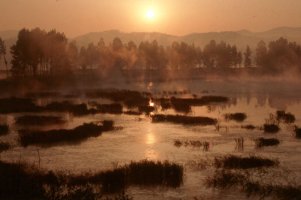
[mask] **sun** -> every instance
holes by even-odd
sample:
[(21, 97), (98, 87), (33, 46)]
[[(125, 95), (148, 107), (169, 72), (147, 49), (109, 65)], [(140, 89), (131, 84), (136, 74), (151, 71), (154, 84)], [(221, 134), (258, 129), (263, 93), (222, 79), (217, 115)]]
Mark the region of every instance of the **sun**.
[(145, 16), (146, 16), (147, 19), (151, 21), (155, 19), (156, 16), (154, 10), (151, 8), (149, 8), (146, 12)]

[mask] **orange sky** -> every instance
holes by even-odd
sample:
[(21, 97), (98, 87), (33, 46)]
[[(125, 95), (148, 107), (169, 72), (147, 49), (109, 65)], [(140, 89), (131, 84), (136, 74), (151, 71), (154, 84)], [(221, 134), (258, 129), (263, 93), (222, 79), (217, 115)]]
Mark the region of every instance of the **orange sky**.
[[(232, 30), (248, 29), (254, 31), (262, 31), (280, 26), (296, 26), (301, 27), (301, 0), (0, 0), (0, 30), (17, 30), (25, 27), (29, 28), (38, 27), (49, 30), (54, 28), (62, 32), (65, 32), (68, 37), (74, 37), (89, 32), (93, 32), (114, 29), (118, 29), (125, 32), (142, 31), (153, 31), (179, 35), (195, 32), (223, 31)], [(152, 21), (146, 19), (145, 14), (151, 6), (156, 14), (156, 19)]]

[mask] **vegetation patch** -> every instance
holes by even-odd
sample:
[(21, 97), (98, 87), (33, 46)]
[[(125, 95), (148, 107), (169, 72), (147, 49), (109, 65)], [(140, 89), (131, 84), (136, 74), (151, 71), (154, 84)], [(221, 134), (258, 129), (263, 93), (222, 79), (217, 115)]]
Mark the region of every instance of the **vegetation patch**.
[(102, 131), (107, 130), (108, 130), (108, 126), (111, 124), (103, 126), (101, 125), (97, 125), (93, 123), (86, 123), (73, 129), (67, 130), (68, 129), (63, 129), (44, 131), (40, 131), (20, 130), (19, 133), (19, 138), (21, 145), (25, 147), (29, 145), (48, 146), (55, 145), (61, 143), (76, 143), (85, 140), (90, 137), (96, 137), (102, 134)]
[(92, 98), (103, 98), (111, 100), (115, 102), (119, 102), (129, 107), (133, 107), (144, 106), (148, 105), (151, 94), (149, 93), (141, 93), (137, 91), (126, 90), (108, 89), (107, 90), (103, 89), (104, 90), (91, 90), (86, 92), (86, 96)]
[(39, 126), (48, 125), (53, 125), (66, 123), (66, 122), (62, 117), (56, 116), (44, 116), (30, 115), (26, 115), (24, 116), (18, 117), (16, 120), (16, 124), (21, 125), (41, 125)]
[(296, 120), (294, 115), (290, 113), (286, 113), (285, 111), (277, 111), (276, 114), (276, 118), (279, 122), (290, 123), (294, 123), (295, 121)]
[(118, 192), (123, 190), (130, 186), (136, 185), (137, 186), (158, 186), (175, 187), (179, 187), (183, 182), (183, 167), (177, 164), (168, 162), (169, 161), (161, 162), (157, 162), (144, 160), (139, 162), (132, 162), (128, 165), (123, 166), (115, 169), (102, 172), (95, 174), (76, 176), (71, 179), (71, 184), (85, 184), (89, 183), (94, 184), (101, 183), (103, 192), (110, 193)]
[(125, 111), (124, 114), (129, 115), (136, 115), (137, 116), (142, 115), (142, 112), (130, 110), (129, 111)]
[(10, 149), (10, 145), (7, 143), (1, 142), (0, 140), (0, 153), (4, 151), (6, 151)]
[(9, 114), (7, 113), (12, 113), (29, 112), (36, 112), (41, 110), (40, 107), (36, 106), (32, 99), (24, 98), (18, 98), (12, 97), (10, 98), (4, 98), (0, 99), (0, 113)]
[(155, 107), (153, 106), (146, 105), (144, 106), (139, 106), (138, 109), (140, 113), (143, 113), (150, 114), (150, 113), (155, 111)]
[(175, 146), (178, 147), (184, 146), (185, 147), (190, 147), (188, 146), (199, 148), (203, 147), (204, 152), (209, 150), (209, 144), (210, 146), (209, 142), (205, 141), (201, 142), (203, 141), (195, 140), (187, 140), (183, 141), (179, 140), (175, 140), (174, 143)]
[(175, 115), (170, 115), (156, 114), (151, 116), (153, 122), (157, 123), (158, 122), (169, 122), (177, 124), (190, 125), (215, 125), (217, 122), (217, 120), (212, 118), (206, 117), (195, 117), (191, 116)]
[(241, 128), (245, 129), (252, 130), (256, 129), (256, 126), (252, 125), (248, 124), (250, 125), (242, 125)]
[[(164, 162), (157, 162), (144, 160), (137, 162), (131, 162), (130, 164), (111, 170), (94, 173), (86, 173), (79, 175), (74, 175), (62, 172), (58, 173), (51, 171), (47, 171), (21, 163), (7, 163), (0, 160), (0, 199), (57, 199), (61, 200), (66, 199), (89, 199), (93, 200), (100, 199), (131, 199), (124, 191), (130, 186), (142, 186), (147, 187), (152, 186), (179, 187), (183, 182), (183, 167), (177, 164), (166, 161)], [(104, 196), (105, 193), (120, 193), (120, 195), (108, 197)]]
[(123, 192), (117, 195), (105, 196), (102, 191), (100, 184), (90, 184), (86, 183), (78, 184), (72, 184), (72, 180), (76, 177), (65, 173), (56, 173), (52, 171), (47, 171), (22, 163), (7, 163), (0, 161), (0, 180), (1, 178), (0, 187), (0, 199), (25, 199), (66, 200), (80, 199), (99, 200), (128, 200), (132, 198)]
[(9, 129), (8, 125), (0, 125), (0, 136), (5, 135), (9, 133)]
[(272, 197), (277, 199), (281, 199), (285, 200), (289, 199), (293, 200), (301, 198), (301, 187), (294, 185), (279, 185), (275, 184), (261, 183), (257, 181), (252, 180), (249, 173), (236, 172), (224, 170), (217, 170), (213, 176), (207, 178), (205, 184), (209, 187), (224, 189), (228, 189), (235, 188), (239, 189), (243, 192), (246, 193), (247, 197), (256, 196), (260, 196), (260, 199), (263, 199), (267, 197)]
[(280, 129), (278, 125), (276, 124), (264, 124), (263, 128), (265, 133), (275, 133), (279, 132)]
[(89, 110), (86, 104), (74, 104), (68, 101), (65, 101), (61, 102), (53, 102), (49, 104), (48, 104), (43, 108), (45, 111), (60, 112), (69, 112), (75, 115), (85, 115), (94, 113), (95, 115), (96, 111), (94, 110)]
[(243, 122), (247, 117), (248, 116), (244, 113), (227, 113), (229, 114), (225, 114), (225, 119), (228, 120), (233, 120), (239, 122)]
[(232, 169), (247, 169), (251, 168), (270, 167), (276, 166), (280, 163), (278, 161), (269, 159), (267, 158), (263, 158), (255, 156), (243, 157), (231, 155), (227, 155), (227, 156), (215, 158), (214, 162), (214, 166), (217, 168)]
[(123, 112), (123, 106), (121, 104), (117, 103), (113, 104), (98, 104), (97, 107), (97, 112), (103, 113), (116, 114), (122, 114)]
[(256, 147), (259, 148), (266, 146), (275, 146), (279, 145), (280, 141), (278, 139), (274, 138), (267, 138), (259, 137), (261, 138), (257, 138), (255, 141)]
[(299, 139), (301, 139), (301, 128), (295, 127), (295, 137)]

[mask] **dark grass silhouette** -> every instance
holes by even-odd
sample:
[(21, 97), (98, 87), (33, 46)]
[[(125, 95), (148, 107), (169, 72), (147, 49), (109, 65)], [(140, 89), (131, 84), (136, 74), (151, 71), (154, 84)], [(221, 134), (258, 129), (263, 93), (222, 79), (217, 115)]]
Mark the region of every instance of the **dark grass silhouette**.
[(135, 185), (138, 186), (147, 186), (145, 187), (153, 186), (178, 187), (183, 183), (183, 167), (174, 163), (171, 163), (167, 161), (163, 162), (158, 161), (158, 162), (144, 160), (139, 162), (131, 162), (130, 164), (111, 170), (94, 174), (88, 174), (77, 176), (71, 177), (70, 183), (74, 185), (91, 183), (92, 184), (102, 183), (102, 191), (106, 193), (113, 193), (122, 191), (126, 189), (127, 187)]
[(16, 118), (16, 124), (21, 125), (37, 125), (41, 126), (46, 125), (53, 125), (66, 123), (66, 122), (62, 117), (56, 116), (52, 116), (38, 115), (40, 116), (34, 115), (24, 115), (26, 116), (21, 116)]
[(7, 125), (0, 125), (0, 136), (7, 135), (9, 132), (9, 126)]
[[(96, 137), (101, 135), (104, 130), (104, 126), (91, 123), (86, 123), (73, 129), (67, 130), (68, 129), (63, 129), (44, 131), (40, 131), (20, 130), (19, 133), (19, 140), (21, 145), (25, 147), (29, 145), (48, 146), (55, 145), (63, 143), (70, 144), (77, 143), (85, 140), (89, 138), (90, 137)], [(107, 124), (105, 128), (105, 130), (109, 129)]]
[(97, 112), (94, 110), (89, 110), (87, 105), (83, 103), (81, 104), (74, 104), (68, 101), (65, 101), (61, 102), (53, 102), (46, 105), (43, 109), (44, 111), (59, 112), (69, 112), (75, 115), (81, 116), (80, 115), (94, 114)]
[(131, 107), (147, 106), (149, 102), (151, 95), (150, 93), (144, 93), (136, 91), (127, 90), (107, 89), (102, 89), (104, 90), (98, 89), (100, 90), (94, 90), (86, 91), (85, 93), (87, 97), (92, 98), (103, 98), (111, 100), (115, 102), (119, 102), (122, 103), (128, 107), (133, 108)]
[(295, 136), (297, 139), (301, 139), (301, 128), (295, 127)]
[(224, 189), (238, 189), (243, 192), (246, 193), (247, 197), (258, 196), (262, 199), (268, 197), (272, 197), (273, 199), (292, 200), (296, 200), (301, 198), (301, 186), (291, 185), (285, 185), (269, 184), (252, 180), (252, 179), (248, 173), (237, 172), (224, 170), (216, 170), (213, 176), (207, 178), (205, 184), (209, 187)]
[(247, 169), (251, 168), (270, 167), (276, 166), (280, 163), (276, 160), (273, 160), (266, 158), (259, 157), (255, 156), (243, 157), (231, 155), (225, 155), (227, 156), (220, 157), (216, 157), (214, 161), (214, 165), (216, 168), (233, 169)]
[(256, 126), (249, 124), (247, 125), (242, 125), (241, 128), (249, 130), (252, 130), (256, 129)]
[(6, 151), (10, 149), (12, 147), (7, 143), (5, 143), (0, 141), (0, 153), (4, 151)]
[(295, 121), (296, 120), (294, 115), (290, 113), (286, 113), (285, 111), (277, 111), (276, 114), (276, 118), (279, 122), (288, 123), (294, 123)]
[(130, 164), (111, 170), (98, 172), (93, 174), (89, 173), (89, 174), (74, 175), (62, 172), (56, 172), (39, 169), (34, 166), (22, 163), (6, 163), (0, 160), (0, 198), (3, 199), (83, 199), (100, 199), (103, 194), (120, 193), (123, 195), (117, 195), (123, 199), (130, 199), (129, 195), (125, 195), (124, 191), (130, 186), (152, 187), (155, 186), (171, 187), (173, 188), (181, 186), (183, 182), (183, 167), (174, 163), (167, 162), (157, 162), (144, 160), (139, 162), (131, 162)]
[(239, 122), (243, 122), (247, 117), (248, 116), (244, 113), (227, 113), (229, 114), (225, 114), (225, 119), (228, 120), (233, 120)]
[(40, 111), (40, 107), (36, 106), (32, 99), (24, 98), (18, 98), (13, 97), (9, 98), (4, 98), (0, 99), (0, 113), (6, 114), (11, 113), (30, 112), (36, 112)]
[(255, 139), (255, 143), (257, 148), (260, 148), (266, 146), (276, 146), (280, 144), (280, 141), (278, 139), (274, 138), (265, 138), (262, 137)]
[(265, 133), (275, 133), (279, 132), (280, 129), (278, 125), (276, 124), (264, 124), (263, 129)]
[(170, 115), (156, 114), (151, 116), (152, 120), (152, 122), (156, 123), (163, 122), (168, 122), (177, 124), (190, 125), (215, 125), (217, 122), (217, 120), (212, 118), (206, 117), (195, 117), (191, 116), (175, 115)]
[(113, 104), (97, 104), (96, 108), (97, 110), (97, 112), (102, 113), (117, 114), (122, 114), (123, 112), (123, 106), (121, 104), (117, 103)]
[(34, 166), (29, 165), (25, 163), (7, 163), (0, 160), (0, 199), (8, 199), (19, 200), (23, 199), (60, 200), (87, 199), (92, 200), (107, 199), (122, 199), (126, 200), (132, 198), (123, 192), (119, 194), (108, 197), (105, 197), (101, 187), (103, 180), (93, 182), (96, 184), (91, 184), (86, 181), (81, 183), (75, 184), (72, 181), (77, 177), (68, 173), (48, 171), (47, 170), (39, 169)]

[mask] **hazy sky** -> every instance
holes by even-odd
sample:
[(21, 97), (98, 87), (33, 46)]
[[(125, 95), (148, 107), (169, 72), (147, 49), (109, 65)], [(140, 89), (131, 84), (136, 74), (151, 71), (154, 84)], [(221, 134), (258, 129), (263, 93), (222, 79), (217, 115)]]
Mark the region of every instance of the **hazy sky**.
[[(0, 30), (7, 30), (38, 27), (49, 30), (54, 28), (60, 31), (65, 32), (67, 36), (72, 37), (89, 32), (117, 29), (127, 32), (140, 31), (153, 31), (179, 35), (196, 32), (222, 31), (247, 29), (253, 31), (262, 31), (280, 26), (296, 26), (301, 27), (301, 0), (0, 0)], [(154, 19), (147, 19), (146, 14), (150, 9), (154, 14)]]

